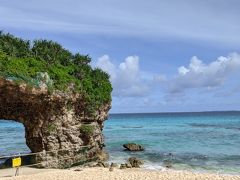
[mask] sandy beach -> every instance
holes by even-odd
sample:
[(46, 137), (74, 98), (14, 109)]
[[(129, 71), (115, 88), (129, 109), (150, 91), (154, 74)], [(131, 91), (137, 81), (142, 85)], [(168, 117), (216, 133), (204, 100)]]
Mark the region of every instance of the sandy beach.
[(26, 168), (21, 170), (21, 174), (16, 177), (1, 177), (0, 180), (240, 180), (240, 176), (230, 175), (213, 174), (207, 173), (195, 173), (186, 171), (164, 170), (156, 170), (134, 169), (123, 169), (125, 170), (116, 169), (112, 172), (109, 171), (108, 168), (83, 168), (77, 169), (81, 171), (74, 171), (74, 169), (64, 170), (35, 170), (35, 171), (31, 168)]

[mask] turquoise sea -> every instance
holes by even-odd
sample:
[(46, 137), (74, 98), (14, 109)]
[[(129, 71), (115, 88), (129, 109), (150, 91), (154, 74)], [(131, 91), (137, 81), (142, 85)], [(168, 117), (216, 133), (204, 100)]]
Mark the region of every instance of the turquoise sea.
[[(137, 156), (145, 161), (144, 168), (155, 169), (159, 169), (163, 167), (165, 161), (171, 162), (174, 169), (185, 170), (215, 172), (233, 174), (239, 174), (240, 170), (240, 112), (204, 112), (200, 113), (165, 113), (143, 114), (118, 114), (110, 115), (109, 120), (105, 121), (105, 125), (104, 132), (106, 148), (110, 155), (110, 162), (125, 162), (130, 156)], [(29, 150), (25, 144), (24, 133), (24, 128), (21, 124), (9, 121), (0, 121), (0, 155), (13, 154), (19, 152), (28, 152)], [(146, 150), (142, 152), (126, 152), (121, 145), (128, 142), (135, 142), (143, 145)]]

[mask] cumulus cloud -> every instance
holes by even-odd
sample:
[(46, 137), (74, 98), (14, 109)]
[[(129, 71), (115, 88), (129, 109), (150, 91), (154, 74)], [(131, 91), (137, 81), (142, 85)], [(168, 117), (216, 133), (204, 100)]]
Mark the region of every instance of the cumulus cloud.
[(116, 73), (115, 71), (116, 69), (114, 65), (110, 60), (110, 57), (107, 55), (103, 55), (102, 57), (98, 58), (97, 65), (97, 67), (101, 68), (102, 70), (106, 72), (110, 75), (111, 81), (113, 81), (116, 77)]
[[(226, 102), (231, 103), (235, 96), (239, 94), (239, 83), (233, 77), (238, 77), (240, 73), (240, 54), (236, 53), (232, 53), (227, 56), (221, 56), (207, 63), (195, 56), (192, 57), (189, 64), (176, 68), (177, 72), (175, 76), (171, 76), (171, 74), (161, 74), (161, 69), (159, 69), (159, 74), (143, 71), (140, 66), (140, 61), (138, 56), (129, 56), (119, 62), (111, 58), (107, 55), (98, 58), (95, 66), (102, 69), (110, 74), (111, 80), (113, 87), (113, 97), (116, 105), (120, 108), (128, 107), (132, 110), (137, 107), (146, 109), (149, 108), (156, 108), (158, 111), (160, 106), (162, 111), (165, 107), (176, 110), (186, 110), (185, 107), (189, 108), (189, 105), (195, 106), (201, 101), (202, 105), (208, 103), (203, 101), (207, 99), (207, 100), (215, 102)], [(217, 100), (215, 98), (222, 99), (218, 97), (229, 97), (223, 100)], [(127, 112), (130, 109), (126, 109)]]
[(170, 93), (179, 93), (183, 92), (187, 89), (198, 88), (211, 88), (218, 87), (224, 84), (225, 80), (226, 81), (230, 74), (231, 74), (237, 71), (235, 70), (240, 70), (240, 55), (236, 53), (232, 53), (227, 56), (228, 57), (221, 56), (214, 61), (208, 64), (206, 64), (201, 60), (195, 56), (191, 57), (190, 63), (187, 67), (183, 66), (179, 67), (177, 76), (169, 82), (169, 89)]
[[(158, 107), (157, 103), (161, 103), (159, 106), (174, 105), (183, 105), (191, 102), (191, 99), (194, 99), (202, 97), (211, 97), (213, 98), (219, 96), (219, 92), (227, 94), (227, 96), (231, 96), (239, 91), (239, 86), (232, 90), (233, 86), (232, 85), (236, 86), (236, 81), (231, 77), (237, 77), (240, 71), (240, 54), (236, 53), (232, 53), (227, 56), (221, 56), (207, 63), (195, 56), (192, 57), (188, 65), (178, 67), (176, 76), (161, 74), (161, 69), (159, 70), (159, 74), (143, 71), (140, 67), (140, 61), (138, 56), (129, 56), (119, 62), (111, 58), (107, 54), (97, 59), (96, 66), (109, 73), (113, 88), (113, 96), (118, 99), (123, 99), (129, 101), (133, 101), (123, 97), (141, 97), (139, 98), (132, 98), (135, 99), (141, 99), (144, 106), (150, 105)], [(151, 103), (152, 100), (155, 103)]]
[(97, 64), (96, 66), (109, 73), (111, 81), (113, 85), (113, 95), (116, 96), (142, 96), (146, 94), (148, 92), (149, 88), (147, 84), (141, 74), (143, 74), (142, 73), (139, 67), (139, 57), (137, 56), (129, 56), (121, 63), (117, 66), (114, 64), (108, 55), (104, 55), (98, 59)]

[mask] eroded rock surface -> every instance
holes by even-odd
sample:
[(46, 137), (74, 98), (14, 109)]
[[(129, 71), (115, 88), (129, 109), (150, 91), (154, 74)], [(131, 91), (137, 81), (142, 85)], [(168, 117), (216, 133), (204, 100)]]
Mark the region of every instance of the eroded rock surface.
[[(23, 123), (25, 130), (26, 143), (32, 152), (42, 152), (34, 158), (36, 163), (41, 163), (40, 166), (47, 167), (66, 167), (81, 163), (88, 161), (95, 161), (102, 160), (107, 157), (103, 150), (104, 143), (102, 131), (103, 127), (103, 123), (107, 118), (110, 107), (110, 103), (105, 104), (93, 113), (89, 114), (86, 110), (84, 98), (79, 94), (56, 92), (49, 94), (46, 87), (40, 88), (31, 88), (23, 84), (17, 84), (9, 80), (0, 79), (0, 119), (11, 120)], [(84, 148), (81, 146), (88, 146)]]

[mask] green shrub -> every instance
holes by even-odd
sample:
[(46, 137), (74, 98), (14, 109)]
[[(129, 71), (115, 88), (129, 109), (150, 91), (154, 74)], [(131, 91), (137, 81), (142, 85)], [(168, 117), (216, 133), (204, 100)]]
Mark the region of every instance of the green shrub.
[(94, 131), (94, 126), (89, 124), (83, 124), (80, 128), (80, 132), (84, 135), (88, 136), (88, 137), (92, 135), (93, 135)]
[(0, 32), (0, 77), (7, 79), (11, 79), (18, 83), (24, 82), (30, 86), (39, 87), (42, 81), (39, 77), (39, 73), (45, 73), (50, 76), (49, 83), (46, 82), (47, 87), (50, 94), (56, 90), (65, 91), (72, 91), (83, 94), (86, 102), (87, 113), (93, 114), (96, 109), (103, 104), (111, 102), (111, 95), (112, 87), (107, 73), (99, 69), (94, 69), (90, 66), (91, 58), (87, 55), (82, 55), (78, 53), (74, 54), (64, 48), (59, 44), (55, 42), (47, 40), (36, 40), (31, 43), (29, 40), (23, 40), (12, 35)]

